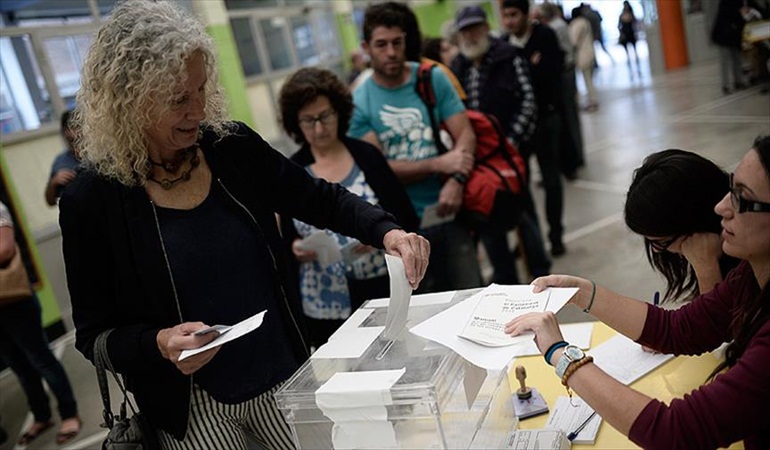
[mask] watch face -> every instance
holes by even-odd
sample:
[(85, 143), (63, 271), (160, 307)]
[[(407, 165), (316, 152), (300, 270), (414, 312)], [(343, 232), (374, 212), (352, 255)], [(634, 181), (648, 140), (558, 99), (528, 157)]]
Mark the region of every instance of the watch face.
[(578, 347), (569, 345), (571, 346), (566, 347), (565, 350), (566, 355), (572, 360), (574, 361), (575, 360), (580, 359), (584, 356), (584, 352)]

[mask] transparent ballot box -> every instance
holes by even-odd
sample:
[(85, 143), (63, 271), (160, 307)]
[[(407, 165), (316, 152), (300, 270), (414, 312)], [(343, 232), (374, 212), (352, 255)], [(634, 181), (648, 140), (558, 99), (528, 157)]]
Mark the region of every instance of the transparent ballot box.
[[(439, 449), (503, 448), (508, 433), (517, 427), (518, 422), (514, 414), (506, 368), (499, 371), (486, 371), (468, 363), (450, 349), (412, 334), (408, 330), (415, 325), (468, 297), (476, 291), (462, 291), (453, 295), (448, 303), (410, 306), (406, 328), (393, 340), (386, 340), (381, 333), (359, 358), (309, 359), (284, 385), (274, 396), (292, 431), (295, 443), (299, 449), (366, 448)], [(374, 421), (368, 410), (360, 417), (365, 423), (361, 426), (355, 423), (360, 418), (355, 413), (347, 420), (332, 421), (317, 404), (316, 392), (336, 374), (344, 372), (358, 372), (395, 371), (404, 369), (403, 373), (384, 396), (388, 398), (379, 408), (378, 416)], [(344, 329), (385, 326), (388, 307), (366, 308), (373, 302), (368, 302), (350, 318), (333, 339), (345, 339)], [(359, 439), (345, 440), (339, 438), (340, 433), (357, 434)], [(383, 440), (370, 436), (360, 436), (371, 432), (375, 436), (382, 431), (385, 427)], [(367, 316), (361, 323), (357, 323), (362, 316)], [(356, 385), (345, 389), (357, 390)]]

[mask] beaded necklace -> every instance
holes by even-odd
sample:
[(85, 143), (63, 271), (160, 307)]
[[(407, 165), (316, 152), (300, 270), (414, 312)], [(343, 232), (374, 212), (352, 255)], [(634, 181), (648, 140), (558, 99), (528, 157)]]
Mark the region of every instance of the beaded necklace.
[(173, 179), (165, 178), (159, 180), (151, 175), (147, 179), (160, 185), (165, 190), (169, 190), (175, 186), (178, 182), (185, 182), (190, 180), (192, 171), (200, 165), (200, 158), (198, 154), (198, 145), (196, 144), (182, 152), (176, 157), (172, 161), (168, 161), (159, 163), (148, 159), (149, 163), (152, 165), (161, 167), (169, 173), (175, 173), (180, 169), (182, 164), (189, 159), (190, 161), (190, 167), (182, 172), (179, 177)]

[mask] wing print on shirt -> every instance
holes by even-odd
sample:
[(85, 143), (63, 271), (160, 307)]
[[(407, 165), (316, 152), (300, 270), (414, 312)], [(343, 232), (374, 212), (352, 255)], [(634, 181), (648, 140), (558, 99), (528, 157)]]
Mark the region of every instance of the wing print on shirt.
[(422, 112), (417, 108), (412, 107), (400, 108), (388, 105), (384, 105), (379, 113), (380, 119), (384, 126), (392, 130), (394, 134), (404, 136), (413, 130), (425, 127), (423, 121)]

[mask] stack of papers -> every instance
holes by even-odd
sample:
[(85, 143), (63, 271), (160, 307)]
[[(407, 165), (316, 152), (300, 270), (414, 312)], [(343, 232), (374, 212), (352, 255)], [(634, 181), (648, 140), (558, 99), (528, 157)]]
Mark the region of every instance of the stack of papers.
[(559, 396), (557, 400), (552, 412), (545, 427), (549, 429), (559, 430), (568, 435), (571, 433), (577, 433), (572, 442), (576, 444), (594, 444), (599, 427), (602, 423), (602, 419), (599, 415), (594, 414), (594, 410), (581, 399), (576, 397)]
[(513, 337), (504, 332), (505, 325), (514, 318), (532, 312), (542, 312), (546, 309), (551, 292), (546, 290), (536, 294), (532, 292), (531, 286), (510, 286), (492, 285), (480, 293), (481, 297), (463, 329), (458, 336), (486, 346), (495, 347), (512, 345), (532, 340), (533, 333), (528, 333)]
[[(470, 318), (478, 306), (485, 290), (468, 298), (411, 328), (412, 333), (450, 348), (466, 360), (479, 367), (490, 370), (502, 370), (515, 357), (530, 351), (527, 345), (509, 345), (498, 347), (492, 347), (480, 344), (458, 336), (466, 326)], [(549, 288), (544, 292), (549, 292), (550, 296), (545, 309), (554, 313), (560, 310), (578, 290), (577, 288)], [(521, 285), (513, 286), (507, 286), (491, 285), (488, 289), (504, 288), (512, 292), (519, 291), (532, 293), (532, 286)], [(533, 338), (531, 334), (527, 339), (531, 342)]]

